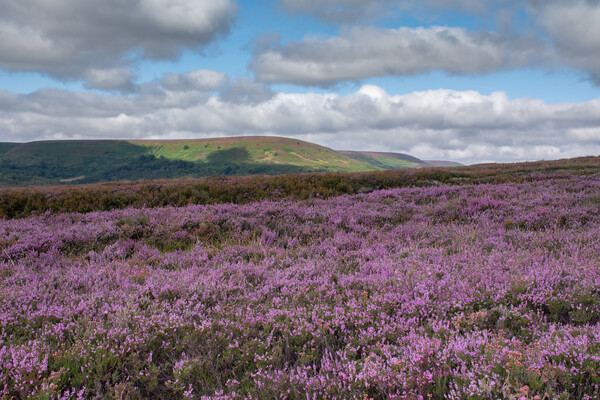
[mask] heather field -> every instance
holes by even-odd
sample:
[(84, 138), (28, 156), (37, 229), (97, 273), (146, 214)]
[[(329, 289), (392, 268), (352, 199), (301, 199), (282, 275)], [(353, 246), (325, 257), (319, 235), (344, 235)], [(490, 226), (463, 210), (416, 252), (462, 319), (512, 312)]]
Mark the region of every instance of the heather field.
[(325, 198), (266, 200), (244, 204), (187, 205), (180, 207), (131, 208), (82, 214), (51, 211), (41, 215), (0, 220), (0, 399), (9, 399), (465, 399), (600, 399), (600, 173), (573, 175), (566, 170), (544, 179), (487, 184), (441, 185), (399, 188)]

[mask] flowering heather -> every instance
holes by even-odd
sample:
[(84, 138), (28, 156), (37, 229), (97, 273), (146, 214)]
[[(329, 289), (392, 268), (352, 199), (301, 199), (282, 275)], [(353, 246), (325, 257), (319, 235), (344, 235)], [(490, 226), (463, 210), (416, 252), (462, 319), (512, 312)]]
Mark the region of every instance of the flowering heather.
[(325, 199), (119, 210), (107, 212), (49, 214), (0, 222), (0, 399), (139, 399), (148, 398), (239, 399), (600, 399), (600, 174), (564, 176), (536, 182), (392, 189)]

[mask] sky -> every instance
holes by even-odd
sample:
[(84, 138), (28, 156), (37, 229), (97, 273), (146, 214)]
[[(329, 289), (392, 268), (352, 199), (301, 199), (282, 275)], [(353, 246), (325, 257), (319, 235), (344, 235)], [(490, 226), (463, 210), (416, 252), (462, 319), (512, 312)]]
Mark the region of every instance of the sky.
[(423, 159), (452, 160), (467, 164), (487, 162), (509, 162), (600, 155), (600, 2), (585, 0), (141, 0), (0, 0), (0, 142), (77, 139), (174, 139), (253, 135), (294, 137), (341, 150), (404, 152)]

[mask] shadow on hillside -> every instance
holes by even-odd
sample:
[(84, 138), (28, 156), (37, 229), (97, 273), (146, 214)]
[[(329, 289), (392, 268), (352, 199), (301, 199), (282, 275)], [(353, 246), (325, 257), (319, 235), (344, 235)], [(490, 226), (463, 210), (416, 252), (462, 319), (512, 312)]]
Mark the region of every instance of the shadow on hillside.
[(250, 154), (246, 148), (230, 148), (232, 149), (220, 150), (212, 153), (207, 156), (207, 160), (208, 164), (225, 164), (229, 163), (242, 164), (251, 164), (251, 159)]
[(216, 151), (208, 155), (204, 161), (195, 162), (169, 159), (152, 155), (148, 147), (127, 142), (107, 141), (74, 142), (36, 142), (18, 146), (5, 154), (0, 154), (0, 181), (6, 185), (49, 184), (70, 184), (93, 183), (105, 181), (152, 179), (166, 179), (188, 177), (203, 177), (217, 175), (252, 175), (256, 174), (273, 175), (291, 173), (320, 172), (314, 169), (291, 165), (273, 164), (257, 164), (252, 162), (250, 154), (246, 148), (234, 148)]

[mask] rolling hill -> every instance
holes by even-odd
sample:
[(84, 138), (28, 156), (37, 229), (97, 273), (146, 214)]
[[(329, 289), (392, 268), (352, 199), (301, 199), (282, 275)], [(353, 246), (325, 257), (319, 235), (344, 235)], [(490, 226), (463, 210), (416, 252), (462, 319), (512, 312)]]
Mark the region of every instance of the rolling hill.
[(377, 167), (381, 169), (415, 168), (424, 167), (429, 166), (428, 163), (412, 156), (400, 153), (382, 152), (370, 152), (348, 151), (341, 151), (342, 154), (354, 159)]
[(107, 181), (191, 177), (198, 177), (214, 175), (230, 175), (275, 174), (309, 172), (355, 172), (402, 168), (415, 168), (433, 166), (426, 162), (405, 154), (344, 151), (336, 151), (329, 148), (298, 140), (278, 137), (230, 137), (226, 138), (186, 140), (127, 140), (41, 141), (25, 143), (0, 143), (0, 182), (3, 186), (41, 184), (89, 183)]

